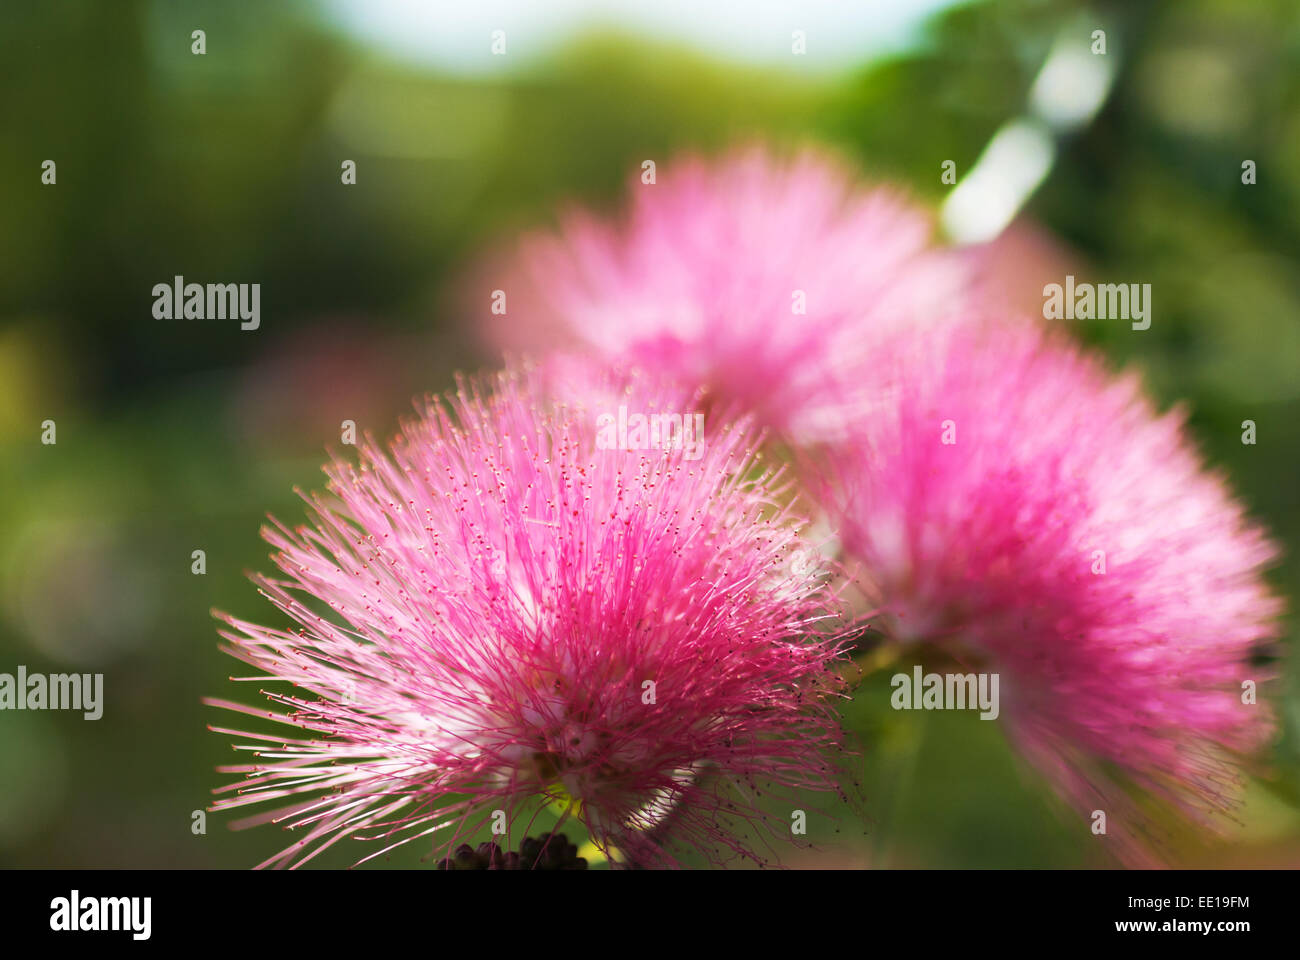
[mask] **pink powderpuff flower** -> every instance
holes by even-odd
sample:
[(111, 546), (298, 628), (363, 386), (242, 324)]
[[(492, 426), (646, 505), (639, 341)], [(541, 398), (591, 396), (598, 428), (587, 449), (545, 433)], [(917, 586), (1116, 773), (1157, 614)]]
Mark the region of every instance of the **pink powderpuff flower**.
[(521, 240), (513, 269), (493, 268), (514, 297), (507, 317), (494, 318), (493, 335), (512, 350), (536, 347), (528, 338), (531, 329), (553, 342), (563, 334), (604, 356), (656, 370), (693, 385), (707, 384), (721, 401), (735, 404), (792, 443), (806, 444), (836, 436), (842, 429), (836, 384), (861, 369), (874, 343), (888, 331), (925, 328), (952, 314), (967, 292), (969, 268), (963, 258), (931, 247), (931, 216), (887, 188), (862, 189), (844, 162), (812, 147), (785, 159), (760, 146), (737, 149), (713, 162), (688, 155), (658, 169), (653, 185), (636, 178), (630, 186), (630, 207), (622, 223), (607, 222), (582, 211), (566, 216), (558, 233), (540, 233)]
[[(228, 652), (259, 670), (276, 711), (217, 699), (213, 704), (296, 728), (299, 736), (214, 728), (246, 739), (255, 761), (222, 769), (246, 778), (223, 788), (213, 810), (283, 800), (284, 806), (246, 822), (280, 821), (304, 836), (262, 865), (299, 865), (345, 837), (385, 841), (369, 858), (428, 835), (444, 853), (504, 815), (512, 830), (531, 799), (547, 798), (584, 823), (593, 841), (625, 864), (672, 865), (683, 848), (698, 848), (719, 859), (758, 855), (732, 831), (737, 823), (764, 828), (758, 795), (837, 789), (836, 666), (843, 643), (826, 628), (835, 607), (818, 577), (789, 562), (795, 553), (807, 556), (781, 475), (761, 470), (751, 430), (714, 424), (696, 459), (669, 441), (653, 448), (597, 442), (606, 401), (646, 414), (688, 413), (699, 397), (634, 376), (609, 375), (599, 391), (592, 376), (572, 402), (543, 370), (515, 368), (488, 381), (463, 380), (454, 396), (429, 400), (385, 452), (370, 437), (359, 447), (359, 467), (338, 456), (327, 466), (328, 494), (307, 497), (313, 522), (293, 530), (277, 522), (265, 532), (281, 575), (255, 578), (265, 596), (296, 625), (271, 628), (219, 613)], [(770, 835), (789, 837), (788, 822), (766, 825)]]
[(903, 644), (934, 645), (973, 669), (1000, 673), (1003, 717), (1014, 740), (1086, 816), (1102, 809), (1117, 856), (1131, 864), (1151, 864), (1166, 840), (1144, 810), (1141, 792), (1204, 826), (1233, 809), (1237, 756), (1258, 749), (1272, 732), (1268, 709), (1243, 697), (1243, 682), (1266, 680), (1268, 671), (1251, 665), (1252, 652), (1274, 635), (1280, 604), (1260, 577), (1275, 551), (1262, 531), (1248, 520), (1220, 477), (1206, 471), (1186, 436), (1180, 411), (1157, 415), (1133, 375), (1114, 378), (1093, 358), (1032, 324), (971, 324), (931, 339), (902, 339), (876, 357), (877, 403), (855, 423), (855, 441), (836, 451), (831, 491), (846, 550), (860, 561), (887, 631)]

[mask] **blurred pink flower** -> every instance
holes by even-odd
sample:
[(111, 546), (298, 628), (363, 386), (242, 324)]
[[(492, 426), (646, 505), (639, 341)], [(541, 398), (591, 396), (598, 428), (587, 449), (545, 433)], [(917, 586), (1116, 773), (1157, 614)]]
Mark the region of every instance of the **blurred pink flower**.
[[(754, 794), (836, 789), (835, 664), (841, 644), (815, 622), (832, 614), (820, 581), (789, 561), (803, 547), (781, 478), (757, 469), (753, 435), (745, 428), (713, 427), (697, 460), (676, 449), (607, 449), (597, 442), (599, 410), (586, 401), (600, 395), (645, 411), (689, 411), (696, 396), (609, 374), (605, 388), (570, 402), (541, 371), (513, 370), (486, 381), (465, 381), (453, 398), (430, 401), (385, 452), (367, 438), (357, 467), (338, 457), (326, 469), (330, 493), (311, 496), (312, 525), (264, 531), (282, 575), (256, 578), (264, 594), (297, 625), (283, 630), (221, 614), (228, 652), (265, 673), (266, 694), (280, 711), (217, 700), (210, 703), (298, 728), (300, 737), (216, 728), (246, 739), (253, 761), (222, 769), (247, 777), (222, 789), (214, 810), (278, 800), (288, 804), (243, 824), (276, 820), (303, 832), (301, 839), (262, 865), (298, 865), (342, 838), (381, 839), (385, 850), (436, 833), (435, 849), (447, 850), (493, 822), (494, 810), (528, 822), (530, 799), (549, 798), (585, 824), (595, 842), (633, 864), (671, 864), (683, 848), (696, 847), (719, 859), (751, 854), (732, 830), (733, 820), (763, 826)], [(766, 829), (789, 840), (787, 822)]]
[(1266, 706), (1243, 704), (1242, 683), (1268, 675), (1248, 662), (1257, 643), (1274, 636), (1279, 605), (1259, 576), (1275, 551), (1217, 476), (1206, 471), (1185, 434), (1181, 413), (1156, 414), (1133, 375), (1113, 379), (1095, 359), (1031, 324), (971, 324), (931, 338), (902, 337), (876, 357), (877, 404), (856, 422), (854, 442), (839, 449), (828, 501), (837, 501), (845, 549), (864, 565), (890, 633), (905, 642), (938, 645), (975, 669), (1001, 673), (1002, 712), (1014, 739), (1081, 811), (1104, 810), (1118, 856), (1142, 864), (1159, 841), (1123, 782), (1143, 788), (1201, 823), (1233, 808), (1234, 754), (1258, 748), (1272, 730)]
[(522, 240), (514, 270), (497, 268), (517, 296), (507, 315), (490, 326), (499, 341), (512, 350), (536, 349), (539, 331), (552, 343), (566, 335), (608, 357), (663, 372), (687, 384), (709, 386), (720, 400), (738, 405), (792, 442), (815, 442), (842, 434), (841, 383), (869, 366), (871, 347), (888, 332), (902, 329), (923, 330), (956, 313), (969, 283), (962, 258), (930, 247), (931, 218), (888, 189), (860, 189), (850, 171), (831, 155), (809, 148), (786, 160), (760, 147), (749, 147), (712, 161), (687, 156), (659, 168), (654, 185), (633, 180), (627, 216), (618, 224), (578, 211), (567, 216), (559, 233), (541, 233)]

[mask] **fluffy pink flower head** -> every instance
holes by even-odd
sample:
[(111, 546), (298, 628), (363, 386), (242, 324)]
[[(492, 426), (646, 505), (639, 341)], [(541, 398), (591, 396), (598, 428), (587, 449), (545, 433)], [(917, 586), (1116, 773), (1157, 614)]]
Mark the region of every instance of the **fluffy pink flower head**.
[(685, 383), (708, 385), (723, 402), (734, 403), (789, 440), (803, 444), (836, 435), (844, 422), (833, 405), (840, 395), (834, 384), (860, 369), (872, 346), (888, 330), (924, 328), (951, 312), (966, 284), (966, 270), (954, 256), (930, 248), (931, 218), (888, 189), (861, 189), (845, 166), (827, 154), (809, 148), (787, 159), (753, 146), (712, 161), (686, 156), (658, 169), (653, 185), (636, 178), (630, 186), (630, 206), (622, 223), (607, 222), (585, 213), (571, 213), (558, 233), (527, 237), (520, 246), (518, 274), (529, 278), (527, 302), (496, 330), (514, 348), (530, 326), (566, 329), (601, 354), (665, 372)]
[(344, 837), (378, 840), (373, 856), (422, 836), (448, 851), (504, 812), (512, 833), (544, 797), (585, 824), (593, 841), (624, 863), (672, 864), (675, 851), (692, 846), (723, 858), (752, 852), (733, 833), (734, 820), (763, 825), (754, 792), (836, 789), (832, 747), (839, 736), (832, 708), (840, 643), (817, 628), (829, 612), (819, 579), (790, 558), (807, 554), (780, 477), (759, 470), (751, 431), (714, 424), (694, 456), (681, 444), (610, 443), (599, 427), (605, 401), (645, 416), (689, 414), (699, 396), (654, 386), (640, 376), (609, 377), (599, 391), (588, 381), (570, 401), (543, 372), (516, 369), (486, 381), (467, 381), (447, 400), (431, 400), (385, 452), (370, 439), (359, 447), (360, 466), (338, 457), (327, 468), (329, 493), (310, 497), (311, 525), (266, 530), (281, 576), (257, 578), (263, 592), (296, 626), (282, 630), (223, 615), (228, 652), (263, 672), (274, 711), (219, 700), (216, 704), (298, 728), (297, 736), (222, 731), (250, 738), (255, 762), (223, 769), (247, 777), (223, 789), (215, 809), (279, 800), (286, 805), (251, 821), (281, 821), (303, 836), (264, 865), (297, 865)]
[(1144, 796), (1165, 802), (1200, 824), (1233, 807), (1234, 754), (1256, 749), (1271, 731), (1267, 707), (1243, 702), (1243, 681), (1267, 679), (1249, 661), (1258, 644), (1273, 635), (1279, 606), (1259, 576), (1274, 550), (1217, 477), (1206, 471), (1185, 435), (1181, 413), (1156, 414), (1133, 375), (1115, 379), (1094, 359), (1032, 325), (971, 325), (930, 340), (903, 340), (878, 357), (877, 378), (885, 388), (878, 406), (856, 424), (857, 440), (839, 452), (844, 545), (871, 580), (889, 632), (904, 642), (934, 644), (976, 669), (999, 673), (1003, 716), (1015, 740), (1085, 814), (1103, 809), (1118, 856), (1139, 864), (1161, 843), (1141, 809)]

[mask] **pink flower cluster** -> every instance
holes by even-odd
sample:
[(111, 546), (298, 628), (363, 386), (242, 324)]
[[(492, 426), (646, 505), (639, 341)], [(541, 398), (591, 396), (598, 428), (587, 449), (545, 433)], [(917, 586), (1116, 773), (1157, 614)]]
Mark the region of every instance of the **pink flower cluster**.
[(625, 222), (615, 226), (579, 210), (568, 214), (561, 233), (528, 235), (519, 243), (516, 271), (529, 298), (512, 308), (512, 323), (496, 329), (509, 338), (520, 336), (520, 324), (538, 324), (551, 331), (567, 327), (570, 337), (601, 357), (666, 372), (688, 383), (706, 385), (794, 443), (809, 444), (844, 434), (843, 390), (870, 369), (875, 345), (893, 332), (929, 330), (953, 316), (962, 291), (971, 282), (969, 263), (930, 244), (931, 218), (892, 189), (858, 190), (847, 166), (819, 152), (804, 150), (784, 163), (752, 147), (714, 163), (686, 156), (665, 171), (654, 186), (634, 185)]
[(879, 608), (882, 627), (904, 645), (937, 647), (959, 661), (1001, 673), (1002, 716), (1011, 737), (1085, 815), (1103, 810), (1117, 857), (1134, 864), (1150, 864), (1161, 840), (1158, 822), (1140, 814), (1129, 789), (1135, 787), (1201, 822), (1233, 808), (1234, 757), (1258, 749), (1271, 731), (1267, 706), (1243, 696), (1243, 682), (1264, 679), (1248, 662), (1258, 642), (1273, 635), (1279, 606), (1258, 575), (1275, 551), (1214, 474), (1207, 473), (1188, 441), (1180, 412), (1156, 414), (1134, 375), (1112, 377), (1096, 358), (1032, 324), (972, 323), (922, 343), (901, 340), (878, 357), (880, 379), (892, 385), (890, 404), (856, 423), (853, 442), (835, 448), (823, 494)]
[[(230, 651), (264, 673), (280, 712), (221, 704), (301, 729), (298, 739), (246, 731), (258, 762), (238, 766), (219, 808), (279, 798), (285, 805), (261, 816), (297, 827), (303, 837), (267, 863), (298, 863), (347, 836), (386, 841), (371, 855), (421, 836), (449, 848), (503, 814), (512, 827), (538, 798), (577, 819), (614, 864), (668, 864), (689, 847), (722, 858), (789, 841), (789, 824), (773, 822), (760, 798), (839, 790), (842, 743), (834, 708), (845, 638), (865, 617), (906, 655), (933, 652), (1002, 676), (1002, 720), (1012, 740), (1083, 815), (1106, 811), (1116, 857), (1150, 864), (1160, 844), (1152, 801), (1202, 823), (1233, 808), (1238, 765), (1272, 734), (1268, 707), (1242, 692), (1269, 677), (1249, 665), (1257, 645), (1275, 635), (1279, 604), (1260, 576), (1275, 550), (1193, 448), (1179, 413), (1157, 413), (1133, 375), (1119, 376), (1041, 322), (1001, 318), (976, 288), (972, 262), (931, 244), (929, 218), (891, 191), (858, 187), (843, 163), (807, 150), (787, 159), (753, 147), (710, 162), (687, 157), (636, 186), (623, 223), (572, 213), (558, 233), (524, 237), (512, 272), (534, 295), (512, 306), (512, 322), (560, 332), (582, 352), (464, 384), (450, 400), (430, 402), (387, 451), (368, 441), (357, 465), (336, 458), (309, 527), (268, 531), (282, 576), (258, 582), (295, 627), (280, 630), (225, 617)], [(798, 503), (811, 503), (844, 557), (827, 569)], [(696, 450), (673, 439), (697, 412), (709, 429)], [(842, 598), (849, 581), (871, 609), (849, 610)], [(790, 457), (795, 472), (771, 466), (765, 458)]]
[(785, 498), (787, 483), (761, 463), (754, 434), (742, 420), (718, 428), (697, 461), (675, 450), (642, 452), (598, 448), (596, 423), (611, 404), (631, 402), (664, 414), (692, 407), (696, 392), (658, 386), (641, 376), (617, 378), (588, 369), (578, 401), (556, 397), (546, 370), (517, 370), (463, 385), (449, 401), (431, 400), (386, 452), (370, 439), (360, 447), (360, 466), (338, 458), (328, 467), (329, 493), (309, 498), (313, 523), (295, 530), (278, 525), (266, 533), (282, 576), (257, 578), (262, 591), (296, 626), (274, 629), (224, 615), (229, 652), (265, 674), (274, 712), (216, 700), (215, 704), (298, 728), (298, 738), (239, 729), (258, 761), (224, 768), (246, 777), (224, 789), (219, 810), (279, 799), (286, 804), (251, 821), (276, 820), (302, 832), (301, 838), (263, 865), (297, 865), (348, 836), (382, 841), (366, 859), (432, 834), (447, 848), (491, 825), (527, 826), (530, 799), (543, 798), (582, 820), (597, 847), (638, 866), (673, 863), (674, 850), (688, 844), (720, 859), (753, 853), (737, 839), (745, 822), (769, 833), (753, 796), (802, 789), (836, 790), (837, 725), (829, 705), (838, 691), (838, 642), (817, 627), (829, 614), (817, 576), (790, 561), (811, 551)]

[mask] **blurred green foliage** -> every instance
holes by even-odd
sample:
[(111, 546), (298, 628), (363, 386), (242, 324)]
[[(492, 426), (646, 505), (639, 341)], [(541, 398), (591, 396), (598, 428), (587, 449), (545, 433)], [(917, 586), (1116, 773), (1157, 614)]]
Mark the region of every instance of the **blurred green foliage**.
[[(226, 694), (237, 663), (218, 653), (210, 606), (257, 618), (268, 613), (243, 571), (269, 566), (257, 530), (266, 512), (297, 520), (294, 485), (319, 486), (321, 453), (345, 418), (387, 435), (413, 395), (447, 388), (452, 371), (496, 362), (475, 333), (489, 301), (467, 307), (457, 284), (480, 251), (522, 227), (545, 223), (564, 200), (610, 205), (641, 160), (753, 138), (826, 141), (934, 203), (943, 198), (939, 164), (951, 158), (964, 174), (997, 127), (1023, 110), (1027, 88), (1058, 30), (1082, 9), (1075, 2), (967, 4), (936, 18), (914, 50), (835, 77), (731, 65), (627, 36), (590, 35), (519, 73), (471, 80), (391, 62), (345, 37), (308, 4), (265, 4), (252, 17), (231, 4), (125, 1), (5, 5), (0, 11), (0, 57), (8, 76), (0, 123), (0, 669), (106, 671), (107, 706), (100, 722), (55, 712), (0, 715), (0, 866), (249, 866), (279, 848), (272, 828), (232, 835), (215, 815), (204, 837), (190, 834), (191, 812), (207, 805), (231, 740), (203, 728), (221, 719), (199, 697)], [(1198, 441), (1287, 548), (1274, 580), (1288, 598), (1300, 593), (1296, 468), (1300, 458), (1300, 8), (1290, 0), (1187, 0), (1098, 6), (1122, 65), (1114, 97), (1093, 125), (1070, 142), (1028, 212), (1082, 272), (1153, 284), (1158, 321), (1142, 336), (1111, 322), (1083, 324), (1078, 332), (1120, 365), (1137, 364), (1161, 404), (1186, 401)], [(848, 806), (812, 820), (813, 865), (1049, 867), (1106, 863), (1081, 827), (988, 725), (967, 716), (894, 714), (880, 690), (850, 706), (867, 819)], [(1300, 863), (1300, 685), (1291, 665), (1277, 695), (1285, 736), (1251, 790), (1240, 833), (1227, 848), (1189, 852), (1189, 863)], [(202, 281), (261, 282), (263, 329), (243, 334), (233, 322), (155, 320), (150, 289), (178, 274)], [(1031, 304), (1057, 275), (1013, 271), (1011, 295)], [(359, 855), (343, 844), (317, 863), (346, 866)], [(341, 160), (357, 160), (358, 185), (340, 188)], [(191, 56), (189, 33), (202, 24), (210, 52)], [(58, 421), (58, 445), (38, 443), (43, 419)], [(1258, 422), (1258, 445), (1240, 444), (1241, 420)], [(58, 161), (57, 187), (40, 185), (43, 160)], [(1241, 185), (1242, 160), (1257, 161), (1258, 185)], [(191, 550), (206, 550), (207, 575), (191, 575)], [(391, 862), (410, 866), (424, 851), (411, 849)]]

